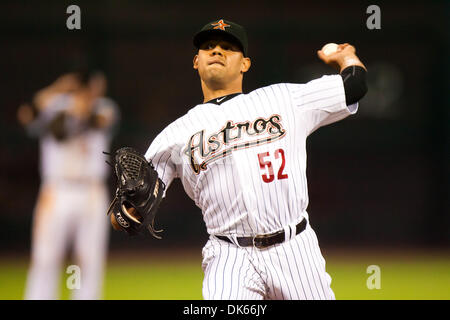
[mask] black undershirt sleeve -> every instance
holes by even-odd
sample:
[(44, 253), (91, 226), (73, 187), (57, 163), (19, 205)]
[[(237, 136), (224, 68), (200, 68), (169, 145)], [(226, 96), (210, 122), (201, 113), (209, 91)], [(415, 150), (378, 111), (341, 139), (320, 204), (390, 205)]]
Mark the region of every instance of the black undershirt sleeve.
[(357, 66), (349, 66), (343, 70), (340, 74), (343, 79), (344, 86), (346, 99), (346, 104), (350, 105), (359, 101), (366, 94), (368, 90), (366, 80), (366, 75), (367, 71), (363, 67)]

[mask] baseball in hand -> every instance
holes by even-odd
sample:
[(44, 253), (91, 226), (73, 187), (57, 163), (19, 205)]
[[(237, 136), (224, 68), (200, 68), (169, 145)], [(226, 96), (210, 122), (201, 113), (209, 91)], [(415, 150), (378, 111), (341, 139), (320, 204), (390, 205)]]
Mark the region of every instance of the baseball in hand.
[(325, 45), (321, 49), (323, 53), (328, 56), (329, 55), (335, 53), (338, 49), (338, 44), (334, 43), (329, 43)]

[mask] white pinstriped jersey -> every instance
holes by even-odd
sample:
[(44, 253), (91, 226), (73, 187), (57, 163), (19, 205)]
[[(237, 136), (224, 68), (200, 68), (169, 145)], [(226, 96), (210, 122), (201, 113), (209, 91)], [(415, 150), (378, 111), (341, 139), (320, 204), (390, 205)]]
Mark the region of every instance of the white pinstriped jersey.
[(346, 106), (342, 76), (330, 75), (302, 84), (281, 83), (265, 87), (224, 100), (222, 104), (206, 103), (198, 105), (164, 129), (151, 144), (145, 155), (147, 159), (151, 159), (163, 181), (169, 186), (174, 178), (180, 178), (186, 192), (201, 210), (209, 234), (245, 236), (275, 232), (307, 215), (308, 193), (306, 174), (306, 137), (321, 126), (340, 120), (357, 111), (358, 105)]

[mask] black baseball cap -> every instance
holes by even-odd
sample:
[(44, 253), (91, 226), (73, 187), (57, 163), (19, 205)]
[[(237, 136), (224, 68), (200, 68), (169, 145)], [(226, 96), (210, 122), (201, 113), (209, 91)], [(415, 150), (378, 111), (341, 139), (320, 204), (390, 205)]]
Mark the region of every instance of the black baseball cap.
[(247, 35), (245, 29), (241, 26), (233, 22), (226, 20), (222, 19), (218, 19), (207, 24), (199, 31), (194, 35), (193, 42), (194, 46), (198, 48), (213, 35), (218, 35), (222, 36), (229, 41), (238, 45), (245, 56), (247, 56), (248, 50), (248, 42)]

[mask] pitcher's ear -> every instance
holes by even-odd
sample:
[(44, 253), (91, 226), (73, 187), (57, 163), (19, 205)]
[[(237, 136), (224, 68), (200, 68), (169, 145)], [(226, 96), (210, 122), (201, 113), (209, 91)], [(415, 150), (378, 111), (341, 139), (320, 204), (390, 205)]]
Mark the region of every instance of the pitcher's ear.
[(247, 57), (244, 57), (243, 59), (241, 71), (243, 73), (247, 72), (250, 69), (251, 65), (251, 59)]
[(195, 55), (193, 59), (193, 67), (194, 69), (198, 69), (198, 55)]

